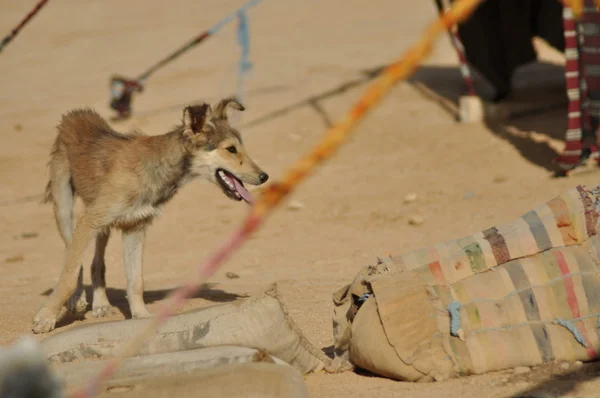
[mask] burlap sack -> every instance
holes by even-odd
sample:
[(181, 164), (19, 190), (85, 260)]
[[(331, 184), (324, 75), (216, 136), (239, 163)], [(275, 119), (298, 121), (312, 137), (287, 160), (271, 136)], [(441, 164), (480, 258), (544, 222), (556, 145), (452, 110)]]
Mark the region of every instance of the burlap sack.
[[(245, 347), (229, 345), (158, 354), (144, 355), (127, 358), (121, 363), (111, 381), (118, 384), (124, 380), (131, 381), (146, 380), (161, 376), (168, 376), (226, 365), (255, 362), (265, 362), (288, 365), (283, 361), (261, 350)], [(63, 384), (69, 388), (78, 387), (87, 380), (91, 379), (102, 371), (110, 359), (90, 359), (90, 360), (61, 363), (52, 363), (51, 368), (54, 374), (58, 376)]]
[[(298, 371), (286, 363), (259, 350), (244, 347), (228, 346), (220, 346), (193, 350), (133, 357), (126, 359), (106, 385), (99, 392), (101, 396), (109, 392), (111, 396), (132, 397), (190, 397), (203, 396), (244, 397), (248, 396), (282, 398), (287, 397), (309, 397), (302, 376)], [(56, 363), (52, 365), (52, 369), (64, 385), (67, 395), (71, 394), (103, 369), (108, 360), (88, 360), (83, 362)]]
[[(274, 286), (261, 296), (226, 304), (216, 305), (176, 315), (168, 319), (158, 332), (147, 339), (138, 355), (149, 355), (225, 345), (232, 345), (260, 349), (290, 364), (304, 374), (326, 368), (332, 370), (331, 361), (323, 352), (309, 343), (291, 319), (282, 303)], [(126, 341), (134, 337), (152, 320), (148, 319), (131, 319), (131, 320), (97, 323), (79, 327), (48, 337), (42, 342), (49, 361), (53, 363), (108, 358)]]
[(269, 363), (245, 363), (228, 365), (169, 376), (162, 376), (146, 380), (142, 383), (138, 382), (110, 383), (106, 393), (101, 396), (120, 398), (186, 398), (209, 397), (246, 398), (308, 398), (309, 394), (301, 374), (295, 369), (289, 366), (280, 365)]
[(404, 380), (439, 380), (466, 374), (481, 373), (517, 366), (531, 366), (554, 360), (594, 360), (600, 347), (598, 320), (600, 313), (600, 239), (597, 235), (600, 191), (597, 187), (592, 190), (579, 186), (533, 210), (511, 223), (489, 229), (473, 235), (381, 261), (376, 266), (363, 268), (353, 282), (334, 293), (334, 332), (336, 355), (347, 356), (355, 365), (388, 377)]

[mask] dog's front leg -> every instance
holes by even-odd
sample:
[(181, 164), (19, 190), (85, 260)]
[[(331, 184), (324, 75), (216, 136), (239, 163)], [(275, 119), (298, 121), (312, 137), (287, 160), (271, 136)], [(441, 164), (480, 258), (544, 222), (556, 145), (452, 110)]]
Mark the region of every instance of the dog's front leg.
[(45, 304), (33, 318), (33, 325), (32, 329), (34, 333), (45, 333), (54, 329), (59, 311), (66, 303), (69, 298), (75, 291), (77, 287), (82, 259), (85, 250), (98, 231), (97, 222), (98, 218), (94, 217), (93, 213), (86, 211), (77, 224), (72, 240), (67, 248), (67, 258), (58, 283)]
[(143, 251), (147, 225), (143, 224), (130, 229), (123, 230), (123, 246), (124, 262), (127, 280), (127, 297), (129, 304), (132, 318), (139, 318), (152, 316), (145, 306), (143, 295), (144, 288), (143, 277)]
[(105, 275), (106, 271), (105, 260), (105, 251), (110, 235), (110, 230), (106, 228), (106, 230), (99, 232), (96, 238), (96, 245), (94, 257), (92, 263), (91, 270), (92, 288), (93, 294), (92, 309), (94, 317), (103, 317), (112, 312), (113, 308), (110, 304), (106, 292), (106, 282)]

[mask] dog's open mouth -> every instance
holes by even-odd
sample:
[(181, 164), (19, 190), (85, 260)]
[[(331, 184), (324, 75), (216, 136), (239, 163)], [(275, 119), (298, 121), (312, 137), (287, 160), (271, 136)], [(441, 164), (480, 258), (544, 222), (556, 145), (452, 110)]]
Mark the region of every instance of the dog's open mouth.
[(253, 200), (249, 191), (245, 188), (243, 183), (236, 177), (232, 174), (222, 169), (218, 169), (216, 173), (216, 179), (221, 187), (223, 191), (226, 195), (232, 199), (239, 201), (244, 200), (247, 204), (252, 204)]

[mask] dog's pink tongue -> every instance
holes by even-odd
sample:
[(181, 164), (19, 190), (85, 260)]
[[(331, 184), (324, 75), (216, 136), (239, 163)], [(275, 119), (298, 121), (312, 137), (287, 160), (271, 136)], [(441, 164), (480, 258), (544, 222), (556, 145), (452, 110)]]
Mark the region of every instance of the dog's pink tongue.
[(237, 191), (247, 203), (251, 205), (254, 202), (252, 197), (249, 191), (235, 178), (232, 178), (235, 188)]

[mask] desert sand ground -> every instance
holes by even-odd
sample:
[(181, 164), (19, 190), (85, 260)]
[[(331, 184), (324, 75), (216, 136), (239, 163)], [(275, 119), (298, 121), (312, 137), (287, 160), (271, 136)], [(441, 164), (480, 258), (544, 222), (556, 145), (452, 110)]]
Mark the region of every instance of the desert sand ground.
[[(468, 234), (516, 217), (576, 184), (596, 184), (597, 172), (560, 179), (551, 178), (552, 159), (562, 147), (567, 108), (512, 120), (487, 118), (485, 122), (461, 126), (450, 113), (415, 87), (420, 82), (444, 97), (454, 101), (462, 89), (455, 55), (446, 36), (440, 38), (434, 53), (410, 83), (400, 83), (360, 127), (349, 143), (324, 167), (318, 170), (243, 248), (215, 276), (208, 287), (186, 305), (190, 309), (261, 293), (267, 285), (277, 281), (296, 322), (314, 344), (326, 350), (332, 345), (332, 292), (351, 280), (361, 266), (373, 262), (378, 255), (397, 254)], [(108, 78), (115, 71), (132, 77), (243, 3), (239, 0), (151, 2), (146, 0), (53, 0), (0, 55), (0, 126), (2, 141), (0, 148), (0, 272), (0, 344), (7, 344), (30, 331), (30, 320), (59, 276), (64, 247), (55, 228), (51, 206), (38, 203), (47, 179), (48, 152), (61, 114), (74, 107), (89, 106), (110, 117)], [(246, 110), (238, 121), (250, 152), (276, 182), (287, 166), (318, 141), (328, 124), (339, 119), (360, 95), (369, 79), (368, 72), (396, 58), (437, 14), (433, 2), (332, 0), (301, 2), (266, 0), (250, 11), (252, 73), (247, 82)], [(197, 181), (182, 189), (150, 230), (145, 253), (146, 299), (152, 311), (170, 290), (179, 285), (227, 234), (234, 229), (249, 209), (243, 204), (226, 199), (216, 187)], [(117, 130), (141, 129), (152, 135), (164, 132), (180, 119), (182, 105), (201, 100), (215, 101), (234, 92), (239, 50), (232, 23), (214, 37), (156, 74), (148, 83), (146, 92), (134, 99), (134, 118), (114, 125)], [(309, 375), (306, 380), (313, 397), (362, 397), (505, 396), (540, 389), (554, 394), (592, 395), (600, 386), (593, 378), (593, 365), (565, 371), (555, 364), (518, 376), (506, 372), (431, 384), (401, 383), (365, 374)], [(520, 109), (565, 101), (561, 56), (544, 49), (545, 64), (525, 67), (515, 77), (516, 92), (508, 109)], [(128, 317), (120, 237), (114, 234), (107, 251), (109, 298), (121, 310), (108, 319)], [(0, 1), (0, 31), (7, 33), (28, 10), (33, 1)], [(97, 320), (85, 319), (59, 325), (58, 331)], [(567, 373), (548, 385), (545, 379), (560, 372)], [(415, 215), (424, 221), (420, 226), (408, 222)], [(415, 202), (403, 202), (408, 194), (417, 194)], [(240, 275), (236, 280), (226, 277), (227, 271)]]

